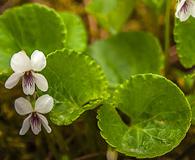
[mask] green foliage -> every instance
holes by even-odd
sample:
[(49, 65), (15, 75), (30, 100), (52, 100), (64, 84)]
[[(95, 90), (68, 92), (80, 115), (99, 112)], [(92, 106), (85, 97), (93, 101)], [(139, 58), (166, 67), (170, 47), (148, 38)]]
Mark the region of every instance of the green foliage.
[[(151, 158), (163, 155), (170, 151), (178, 145), (184, 137), (190, 126), (191, 114), (192, 109), (192, 124), (195, 124), (195, 95), (191, 94), (187, 97), (191, 105), (191, 108), (183, 93), (177, 86), (167, 79), (159, 75), (164, 64), (161, 45), (158, 39), (149, 33), (141, 31), (120, 33), (132, 12), (135, 5), (143, 7), (143, 11), (136, 8), (135, 17), (124, 29), (151, 30), (154, 24), (147, 21), (149, 17), (159, 18), (157, 26), (161, 27), (165, 26), (165, 33), (171, 32), (169, 26), (169, 8), (169, 2), (165, 8), (165, 0), (143, 0), (139, 1), (127, 0), (92, 0), (85, 8), (87, 12), (95, 17), (100, 25), (113, 35), (107, 39), (96, 41), (88, 47), (87, 33), (84, 22), (78, 15), (68, 12), (57, 12), (47, 7), (36, 4), (29, 4), (7, 10), (0, 17), (0, 94), (1, 111), (0, 135), (3, 158), (0, 153), (0, 159), (10, 159), (8, 152), (19, 153), (12, 147), (16, 144), (15, 137), (19, 135), (15, 131), (9, 132), (20, 120), (13, 116), (15, 112), (11, 106), (16, 97), (24, 96), (21, 90), (20, 85), (10, 92), (4, 86), (11, 69), (9, 64), (12, 55), (17, 52), (23, 50), (30, 56), (34, 50), (43, 51), (47, 57), (47, 65), (43, 72), (49, 84), (48, 94), (54, 97), (55, 105), (49, 116), (52, 122), (57, 125), (70, 125), (85, 112), (100, 106), (98, 113), (98, 124), (102, 136), (113, 150), (108, 149), (107, 155), (120, 159), (120, 155), (115, 150), (128, 156), (140, 158)], [(89, 114), (82, 120), (82, 134), (80, 126), (75, 125), (64, 132), (64, 127), (60, 128), (50, 124), (53, 132), (48, 134), (43, 141), (41, 136), (35, 138), (35, 142), (37, 154), (30, 153), (30, 158), (24, 154), (20, 159), (30, 159), (34, 156), (48, 154), (46, 158), (68, 160), (69, 156), (73, 159), (78, 156), (102, 148), (104, 153), (106, 144), (97, 142), (93, 140), (100, 136), (97, 132), (96, 118)], [(175, 38), (178, 55), (181, 62), (187, 69), (195, 66), (195, 48), (193, 44), (195, 20), (191, 18), (187, 21), (182, 23), (176, 20), (175, 27)], [(166, 55), (166, 76), (177, 82), (185, 93), (192, 93), (194, 89), (194, 74), (187, 75), (186, 70), (181, 69), (173, 50), (170, 55)], [(161, 44), (168, 44), (172, 47), (175, 43), (170, 41), (170, 37), (164, 36), (161, 28), (151, 31), (161, 39), (166, 41)], [(20, 152), (28, 152), (29, 142), (28, 137), (26, 141), (20, 138), (23, 143), (19, 144)], [(66, 7), (78, 13), (86, 15), (83, 9), (66, 5)], [(37, 91), (35, 95), (28, 97), (33, 103), (41, 92)], [(84, 51), (88, 48), (88, 55), (79, 53)], [(48, 144), (48, 148), (43, 148), (41, 143)], [(144, 15), (145, 11), (149, 11), (148, 6), (152, 11)], [(162, 9), (165, 9), (167, 13), (163, 16)], [(97, 36), (102, 36), (101, 28)], [(82, 148), (75, 154), (75, 149)], [(163, 24), (164, 18), (167, 24)], [(21, 150), (22, 146), (26, 150)], [(11, 140), (10, 135), (14, 136)]]
[[(112, 146), (116, 148), (116, 150), (129, 156), (140, 158), (149, 158), (162, 155), (168, 152), (177, 146), (185, 136), (190, 126), (191, 114), (190, 106), (181, 90), (173, 83), (162, 76), (150, 74), (144, 74), (142, 75), (137, 75), (132, 77), (117, 88), (111, 100), (112, 104), (107, 103), (100, 108), (98, 116), (99, 122), (98, 122), (103, 138)], [(118, 114), (117, 109), (130, 118), (130, 123), (125, 123)]]
[(102, 103), (103, 98), (107, 98), (107, 82), (103, 73), (100, 67), (88, 56), (71, 51), (67, 50), (63, 50), (61, 51), (57, 51), (49, 55), (47, 59), (47, 66), (44, 72), (49, 84), (49, 93), (55, 100), (55, 105), (50, 115), (51, 120), (58, 125), (66, 125), (70, 124), (80, 116), (84, 111), (95, 108)]
[(191, 96), (190, 94), (187, 98), (191, 106), (192, 112), (192, 124), (195, 125), (195, 96), (193, 93)]
[(143, 0), (144, 2), (145, 3), (152, 8), (153, 8), (158, 10), (162, 8), (165, 3), (165, 0)]
[(106, 40), (98, 41), (93, 44), (89, 49), (89, 54), (100, 64), (104, 71), (109, 81), (111, 86), (115, 86), (121, 83), (132, 75), (142, 73), (160, 73), (160, 69), (162, 64), (162, 50), (158, 41), (155, 37), (150, 34), (142, 32), (129, 32), (127, 33), (121, 33)]
[(191, 17), (185, 22), (181, 22), (178, 20), (176, 20), (175, 25), (175, 38), (177, 50), (180, 60), (183, 66), (187, 68), (190, 68), (195, 65), (195, 47), (193, 39), (194, 39), (195, 35), (194, 29), (195, 23), (195, 19)]
[(30, 5), (25, 5), (21, 7), (17, 7), (6, 11), (3, 15), (0, 16), (0, 43), (1, 41), (0, 50), (0, 73), (5, 73), (9, 71), (10, 67), (9, 62), (13, 54), (21, 50), (25, 51), (30, 55), (33, 51), (37, 49), (42, 51), (47, 54), (58, 49), (63, 48), (65, 41), (65, 32), (63, 23), (58, 15), (53, 10), (43, 6), (34, 4), (28, 4)]
[(127, 20), (133, 9), (134, 5), (134, 1), (130, 0), (94, 0), (87, 6), (86, 10), (91, 14), (95, 16), (101, 25), (109, 31), (114, 34), (120, 31), (124, 24)]
[(85, 50), (87, 46), (87, 33), (83, 22), (81, 18), (78, 16), (72, 13), (68, 12), (60, 12), (60, 16), (62, 17), (64, 24), (65, 22), (65, 27), (67, 30), (66, 41), (66, 45), (64, 45), (68, 48), (73, 49), (76, 51), (85, 51)]

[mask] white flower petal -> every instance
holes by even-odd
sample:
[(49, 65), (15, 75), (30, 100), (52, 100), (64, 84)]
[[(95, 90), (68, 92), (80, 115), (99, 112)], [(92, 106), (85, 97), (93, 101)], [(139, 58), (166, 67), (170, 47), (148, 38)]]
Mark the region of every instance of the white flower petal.
[(29, 130), (30, 126), (30, 122), (31, 114), (26, 118), (25, 119), (23, 122), (22, 127), (20, 130), (19, 135), (25, 135), (28, 130)]
[(15, 72), (20, 73), (31, 70), (31, 66), (29, 57), (28, 57), (24, 51), (20, 51), (20, 52), (14, 54), (11, 59), (11, 67), (14, 71)]
[(175, 16), (181, 20), (179, 21), (183, 21), (182, 22), (187, 20), (190, 16), (192, 12), (192, 4), (191, 0), (180, 0), (182, 1), (178, 2), (177, 8)]
[(23, 76), (22, 81), (23, 92), (27, 95), (33, 95), (35, 91), (35, 82), (33, 79), (31, 83), (26, 82), (25, 78)]
[(31, 57), (31, 61), (32, 69), (35, 71), (40, 71), (44, 69), (46, 65), (46, 58), (44, 54), (43, 53), (43, 52), (36, 50), (32, 53)]
[(33, 110), (31, 103), (29, 101), (22, 97), (21, 97), (15, 100), (15, 108), (16, 112), (20, 115), (25, 115), (31, 113)]
[(5, 84), (5, 88), (10, 89), (17, 85), (17, 84), (22, 76), (25, 74), (23, 73), (14, 73), (6, 80)]
[(192, 9), (191, 14), (195, 19), (195, 1), (193, 1), (192, 4)]
[(38, 73), (33, 73), (33, 74), (35, 81), (35, 82), (37, 86), (40, 90), (45, 92), (46, 91), (48, 90), (48, 83), (46, 78), (42, 75)]
[(190, 17), (191, 13), (192, 12), (185, 12), (187, 13), (181, 12), (179, 16), (180, 21), (183, 22), (185, 21)]
[[(177, 8), (176, 11), (176, 15), (179, 13), (186, 2), (188, 0), (178, 0)], [(178, 16), (177, 18), (179, 18)]]
[(49, 134), (50, 132), (51, 134), (51, 129), (49, 125), (48, 126), (48, 122), (46, 118), (46, 117), (38, 113), (37, 114), (41, 120), (41, 122), (43, 126)]
[[(33, 133), (34, 133), (35, 135), (38, 135), (41, 130), (41, 119), (38, 119), (35, 121), (33, 120), (33, 117), (31, 117), (31, 119), (30, 119), (30, 126), (31, 126), (31, 129)], [(38, 118), (40, 118), (38, 117)], [(38, 115), (37, 115), (38, 116)], [(37, 121), (38, 120), (38, 121)]]
[(54, 101), (52, 97), (48, 95), (44, 95), (40, 97), (36, 100), (35, 105), (35, 111), (36, 111), (40, 113), (45, 114), (51, 111), (53, 107), (54, 103)]

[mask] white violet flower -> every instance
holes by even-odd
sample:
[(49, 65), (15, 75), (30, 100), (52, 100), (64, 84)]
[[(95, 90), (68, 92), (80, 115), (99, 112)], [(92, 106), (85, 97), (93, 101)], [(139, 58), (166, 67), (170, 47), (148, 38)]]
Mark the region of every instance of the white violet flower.
[(23, 122), (22, 128), (21, 129), (19, 133), (21, 135), (25, 135), (26, 133), (29, 129), (31, 127), (32, 132), (36, 135), (38, 135), (41, 130), (41, 123), (49, 134), (51, 132), (51, 128), (49, 127), (48, 122), (45, 116), (41, 115), (44, 114), (48, 113), (52, 110), (54, 102), (52, 97), (48, 95), (43, 95), (37, 99), (35, 103), (35, 107), (33, 108), (30, 102), (24, 98), (22, 97), (19, 98), (15, 100), (15, 106), (16, 112), (20, 115), (25, 115), (29, 114), (29, 115)]
[(45, 77), (42, 75), (34, 72), (38, 72), (44, 69), (46, 65), (46, 58), (42, 51), (35, 50), (32, 54), (30, 59), (23, 50), (17, 53), (12, 56), (10, 64), (12, 69), (13, 69), (14, 73), (9, 77), (5, 83), (5, 87), (8, 89), (10, 89), (17, 85), (17, 84), (21, 78), (22, 79), (22, 83), (23, 91), (26, 95), (33, 95), (33, 94), (35, 90), (35, 85), (42, 91), (47, 91), (48, 89), (48, 83)]
[(180, 21), (186, 21), (190, 16), (191, 14), (194, 18), (195, 16), (195, 1), (193, 0), (178, 0), (178, 2), (176, 12), (176, 17), (180, 19)]

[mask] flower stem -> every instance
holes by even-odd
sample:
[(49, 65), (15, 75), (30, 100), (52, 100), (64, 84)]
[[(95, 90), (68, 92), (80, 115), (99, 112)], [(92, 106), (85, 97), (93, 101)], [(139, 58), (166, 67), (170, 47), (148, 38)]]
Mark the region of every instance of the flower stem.
[(166, 75), (169, 68), (169, 57), (170, 41), (170, 21), (171, 5), (172, 0), (171, 2), (171, 0), (167, 0), (166, 3), (165, 19), (165, 36), (164, 34), (165, 38), (165, 44), (164, 48), (165, 56), (165, 73)]
[(118, 158), (118, 152), (113, 149), (112, 147), (108, 146), (107, 151), (107, 155), (106, 153), (107, 160), (117, 160)]

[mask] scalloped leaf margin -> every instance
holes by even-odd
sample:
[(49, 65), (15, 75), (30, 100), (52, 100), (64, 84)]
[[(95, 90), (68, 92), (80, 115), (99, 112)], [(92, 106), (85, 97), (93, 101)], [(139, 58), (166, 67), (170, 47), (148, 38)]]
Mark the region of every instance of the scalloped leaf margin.
[[(133, 76), (117, 88), (112, 99), (101, 107), (98, 113), (98, 125), (101, 131), (101, 135), (106, 141), (110, 145), (120, 152), (128, 156), (140, 158), (151, 158), (163, 155), (177, 146), (185, 136), (190, 126), (191, 116), (191, 111), (190, 106), (181, 90), (174, 84), (172, 82), (161, 76), (152, 74), (145, 74), (141, 75), (137, 75)], [(118, 109), (131, 119), (130, 124), (126, 124), (119, 115), (116, 109)]]
[(50, 118), (52, 122), (58, 125), (69, 125), (78, 118), (81, 114), (87, 110), (92, 109), (100, 105), (104, 99), (108, 96), (107, 90), (108, 84), (104, 74), (99, 65), (96, 64), (95, 61), (88, 56), (69, 50), (65, 49), (63, 50), (54, 52), (47, 57), (47, 66), (45, 70), (44, 69), (44, 74), (48, 81), (49, 85), (49, 93), (55, 100), (55, 106), (50, 114)]
[(54, 10), (42, 5), (36, 4), (27, 4), (22, 6), (9, 9), (4, 12), (0, 17), (0, 42), (1, 40), (0, 49), (0, 72), (1, 74), (10, 72), (10, 67), (9, 62), (13, 54), (22, 50), (24, 50), (30, 56), (34, 50), (38, 50), (43, 51), (46, 55), (58, 49), (64, 48), (66, 34), (65, 27), (63, 23), (61, 18)]

